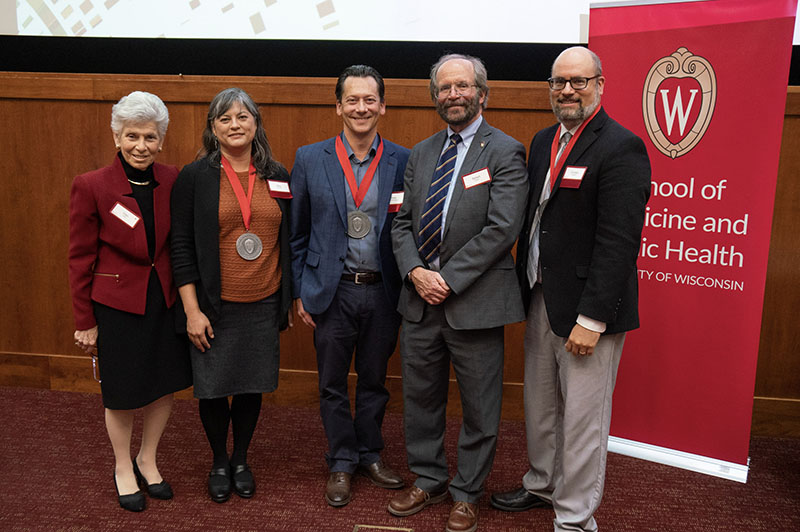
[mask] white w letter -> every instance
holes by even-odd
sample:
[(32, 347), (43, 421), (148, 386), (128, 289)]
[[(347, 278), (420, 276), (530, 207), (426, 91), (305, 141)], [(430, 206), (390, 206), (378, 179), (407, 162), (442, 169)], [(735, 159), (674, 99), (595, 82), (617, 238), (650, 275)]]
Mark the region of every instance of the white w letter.
[(697, 92), (700, 92), (696, 89), (690, 89), (691, 97), (687, 108), (684, 112), (680, 87), (677, 87), (676, 95), (671, 111), (668, 102), (668, 96), (669, 90), (665, 89), (660, 89), (667, 125), (667, 132), (670, 136), (672, 129), (676, 113), (678, 117), (681, 137), (683, 135), (687, 120), (690, 113)]

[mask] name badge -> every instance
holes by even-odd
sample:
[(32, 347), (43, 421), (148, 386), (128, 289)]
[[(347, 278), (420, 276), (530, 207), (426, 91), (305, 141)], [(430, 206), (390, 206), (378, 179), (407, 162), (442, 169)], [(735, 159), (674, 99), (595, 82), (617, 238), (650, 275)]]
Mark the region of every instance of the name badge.
[(289, 183), (285, 181), (267, 180), (270, 196), (276, 198), (291, 199), (292, 195), (290, 191)]
[(560, 188), (569, 188), (576, 189), (580, 187), (582, 180), (587, 169), (587, 167), (578, 167), (568, 166), (566, 168), (560, 184)]
[(391, 195), (388, 210), (389, 213), (393, 213), (398, 212), (403, 202), (404, 196), (404, 191), (397, 192), (393, 192)]
[(464, 175), (462, 178), (464, 185), (464, 189), (469, 189), (475, 186), (490, 182), (491, 178), (490, 174), (487, 167), (476, 172)]
[(115, 216), (131, 228), (134, 228), (140, 220), (140, 217), (138, 216), (120, 203), (116, 202), (114, 206), (109, 212)]

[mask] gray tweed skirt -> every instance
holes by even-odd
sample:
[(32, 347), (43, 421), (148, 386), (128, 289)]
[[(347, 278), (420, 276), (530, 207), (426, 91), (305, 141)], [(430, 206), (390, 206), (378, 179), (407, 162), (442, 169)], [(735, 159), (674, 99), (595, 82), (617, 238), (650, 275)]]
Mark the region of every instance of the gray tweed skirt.
[(279, 336), (278, 321), (279, 295), (276, 293), (260, 301), (249, 303), (238, 303), (222, 301), (220, 318), (212, 325), (215, 337), (210, 340), (211, 348), (202, 353), (191, 345), (191, 356), (194, 390), (194, 396), (199, 399), (209, 399), (247, 393), (266, 393), (274, 391), (278, 384), (279, 362)]

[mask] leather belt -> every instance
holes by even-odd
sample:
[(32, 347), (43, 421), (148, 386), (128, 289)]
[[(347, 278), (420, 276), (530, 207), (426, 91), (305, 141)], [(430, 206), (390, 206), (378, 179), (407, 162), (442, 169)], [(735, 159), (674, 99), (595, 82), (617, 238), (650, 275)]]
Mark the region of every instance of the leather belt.
[(381, 281), (382, 277), (380, 272), (357, 272), (355, 273), (346, 273), (341, 276), (342, 281), (343, 280), (352, 282), (358, 285), (363, 284), (367, 285), (376, 283)]

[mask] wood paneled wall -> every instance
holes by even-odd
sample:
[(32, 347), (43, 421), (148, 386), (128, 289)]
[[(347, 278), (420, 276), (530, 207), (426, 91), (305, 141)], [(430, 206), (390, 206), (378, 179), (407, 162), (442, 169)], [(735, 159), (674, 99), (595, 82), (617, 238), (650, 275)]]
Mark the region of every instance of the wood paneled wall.
[[(69, 189), (73, 176), (109, 164), (116, 153), (109, 126), (111, 105), (131, 90), (145, 90), (159, 95), (168, 106), (171, 120), (160, 162), (182, 165), (192, 160), (197, 152), (209, 101), (221, 88), (241, 86), (260, 104), (267, 132), (277, 159), (291, 169), (297, 147), (335, 135), (342, 126), (334, 111), (334, 79), (325, 78), (215, 77), (0, 73), (0, 176), (0, 262), (0, 316), (0, 384), (96, 392), (89, 361), (72, 343), (73, 326), (67, 276), (68, 216)], [(800, 329), (793, 311), (800, 306), (800, 248), (795, 241), (800, 225), (800, 90), (789, 88), (770, 254), (756, 389), (755, 431), (800, 434), (800, 356)], [(492, 82), (487, 119), (527, 146), (534, 132), (553, 123), (545, 82)], [(379, 126), (383, 136), (409, 147), (442, 127), (430, 101), (426, 80), (390, 80), (386, 80), (387, 111)], [(284, 400), (315, 403), (315, 358), (309, 330), (301, 325), (283, 334), (281, 362)], [(523, 325), (517, 324), (506, 329), (506, 416), (521, 417), (522, 349)], [(390, 362), (390, 386), (399, 392), (399, 356)]]

